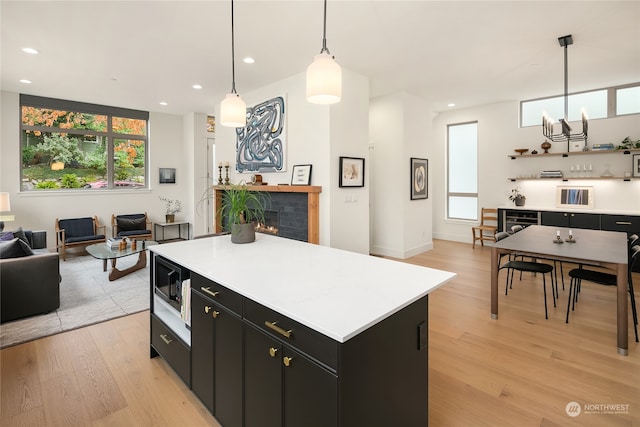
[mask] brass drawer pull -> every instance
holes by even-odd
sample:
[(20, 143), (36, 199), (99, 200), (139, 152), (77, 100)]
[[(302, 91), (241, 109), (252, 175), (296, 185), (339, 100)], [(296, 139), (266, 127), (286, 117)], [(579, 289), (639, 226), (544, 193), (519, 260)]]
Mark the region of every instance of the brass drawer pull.
[(291, 338), (292, 332), (292, 330), (286, 330), (278, 326), (277, 325), (277, 321), (272, 322), (266, 321), (265, 322), (265, 326), (266, 326), (270, 329), (278, 333), (287, 338)]
[(293, 358), (284, 356), (286, 357), (283, 357), (283, 364), (287, 367), (289, 367), (290, 366), (293, 359)]
[(219, 311), (214, 310), (212, 313), (212, 317), (215, 319), (217, 318), (220, 313)]
[(209, 290), (212, 288), (208, 287), (201, 287), (200, 290), (208, 294), (213, 297), (215, 297), (221, 292), (217, 291), (213, 291)]
[(167, 335), (165, 334), (161, 334), (160, 336), (161, 338), (167, 345), (171, 343), (172, 341), (171, 339), (167, 339)]
[(631, 222), (623, 221), (616, 221), (616, 225), (632, 225), (632, 223)]
[(278, 349), (273, 347), (272, 346), (269, 350), (269, 354), (272, 358), (276, 356), (276, 354), (278, 351)]

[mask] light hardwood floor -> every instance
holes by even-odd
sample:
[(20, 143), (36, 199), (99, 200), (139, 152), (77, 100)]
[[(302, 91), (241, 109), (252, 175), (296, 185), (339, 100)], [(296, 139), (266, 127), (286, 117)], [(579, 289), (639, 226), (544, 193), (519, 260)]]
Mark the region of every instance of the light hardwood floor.
[[(567, 325), (564, 321), (568, 290), (561, 291), (557, 309), (553, 309), (550, 298), (549, 320), (545, 320), (540, 279), (527, 275), (515, 283), (508, 296), (504, 295), (504, 273), (501, 273), (500, 318), (496, 321), (490, 319), (489, 286), (489, 247), (472, 249), (470, 244), (435, 240), (435, 249), (406, 261), (455, 272), (459, 275), (451, 282), (431, 294), (429, 324), (430, 384), (429, 408), (430, 426), (640, 426), (640, 346), (634, 340), (631, 320), (629, 357), (619, 356), (616, 351), (615, 314), (615, 290), (584, 283), (579, 304)], [(1, 395), (0, 426), (219, 426), (214, 419), (161, 358), (149, 359), (149, 315), (145, 312), (8, 348), (0, 351)], [(572, 401), (593, 406), (594, 413), (568, 417), (564, 407)], [(625, 414), (605, 414), (602, 405), (620, 405)], [(640, 283), (640, 275), (635, 274), (636, 283)]]

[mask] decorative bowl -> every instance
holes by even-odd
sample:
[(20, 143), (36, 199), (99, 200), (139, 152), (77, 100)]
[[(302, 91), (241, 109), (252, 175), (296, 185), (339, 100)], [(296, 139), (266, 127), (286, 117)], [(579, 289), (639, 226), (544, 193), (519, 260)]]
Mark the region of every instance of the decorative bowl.
[(521, 155), (529, 151), (529, 149), (523, 148), (520, 148), (518, 149), (513, 150)]

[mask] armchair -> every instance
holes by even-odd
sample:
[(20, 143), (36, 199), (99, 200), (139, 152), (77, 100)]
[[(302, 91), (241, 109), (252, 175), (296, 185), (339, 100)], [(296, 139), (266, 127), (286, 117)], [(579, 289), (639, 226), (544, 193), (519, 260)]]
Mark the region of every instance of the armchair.
[(112, 214), (111, 224), (112, 228), (112, 236), (115, 238), (121, 238), (126, 237), (144, 240), (152, 240), (153, 235), (151, 228), (152, 223), (149, 221), (146, 211), (145, 213), (135, 214), (126, 214), (118, 215)]
[[(96, 216), (91, 217), (64, 219), (56, 219), (55, 227), (56, 241), (56, 248), (63, 260), (66, 261), (66, 249), (70, 247), (85, 247), (92, 244), (106, 241), (105, 232), (106, 226), (100, 225)], [(102, 230), (102, 234), (98, 233)]]

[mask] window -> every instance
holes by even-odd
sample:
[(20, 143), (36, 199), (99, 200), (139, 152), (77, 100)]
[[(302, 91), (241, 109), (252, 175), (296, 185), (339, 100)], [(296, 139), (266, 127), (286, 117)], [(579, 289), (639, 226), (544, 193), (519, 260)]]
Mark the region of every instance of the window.
[(640, 113), (640, 85), (638, 86), (634, 86), (617, 89), (616, 94), (616, 115), (624, 115), (631, 114)]
[[(614, 87), (583, 92), (568, 95), (568, 122), (581, 120), (583, 110), (589, 119), (611, 118), (621, 115), (640, 113), (640, 83), (630, 85)], [(533, 100), (522, 101), (520, 106), (521, 110), (520, 119), (522, 127), (542, 125), (542, 114), (546, 114), (558, 123), (560, 118), (564, 118), (564, 95)]]
[(447, 219), (478, 220), (477, 185), (477, 122), (449, 125), (447, 131), (447, 171)]
[(137, 189), (148, 188), (147, 152), (148, 142), (148, 112), (26, 95), (20, 95), (21, 119), (21, 163), (22, 191), (82, 190)]

